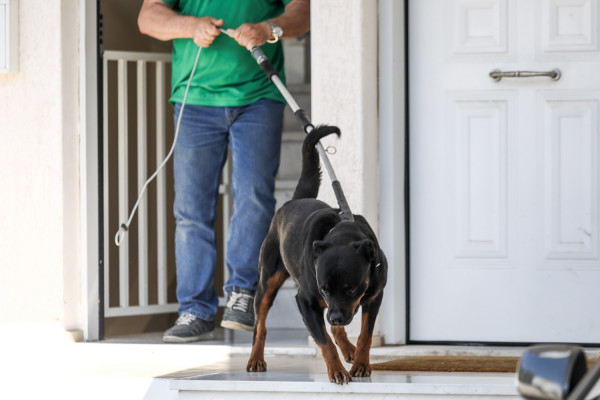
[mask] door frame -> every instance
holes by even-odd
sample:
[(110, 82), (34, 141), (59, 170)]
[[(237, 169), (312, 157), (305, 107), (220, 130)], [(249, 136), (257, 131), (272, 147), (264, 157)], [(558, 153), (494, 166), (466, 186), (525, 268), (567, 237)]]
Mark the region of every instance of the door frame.
[(100, 103), (98, 86), (99, 72), (98, 14), (99, 0), (93, 2), (79, 0), (80, 40), (80, 143), (80, 240), (81, 278), (81, 323), (85, 341), (94, 341), (102, 339), (102, 302), (100, 298), (103, 275), (100, 271), (102, 267), (101, 252), (101, 220), (100, 187), (102, 181), (100, 164), (99, 127), (100, 122), (98, 106)]
[(379, 168), (380, 172), (379, 195), (380, 230), (379, 235), (382, 246), (385, 250), (389, 266), (385, 297), (380, 314), (381, 330), (387, 344), (406, 344), (409, 340), (408, 332), (409, 318), (408, 310), (409, 288), (408, 283), (409, 259), (408, 248), (408, 158), (406, 153), (408, 136), (407, 110), (408, 106), (407, 79), (407, 17), (408, 0), (379, 0), (379, 156)]

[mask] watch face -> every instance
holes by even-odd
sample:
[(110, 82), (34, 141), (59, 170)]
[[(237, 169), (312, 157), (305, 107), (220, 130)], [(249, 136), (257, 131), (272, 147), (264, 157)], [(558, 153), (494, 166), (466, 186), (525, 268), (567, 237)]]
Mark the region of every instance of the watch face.
[(273, 21), (268, 20), (266, 21), (271, 27), (271, 31), (272, 35), (278, 38), (282, 36), (283, 35), (283, 31), (282, 28), (272, 22)]
[(283, 29), (269, 20), (264, 21), (271, 26), (271, 34), (274, 38), (266, 41), (269, 43), (276, 43), (280, 38), (283, 34)]

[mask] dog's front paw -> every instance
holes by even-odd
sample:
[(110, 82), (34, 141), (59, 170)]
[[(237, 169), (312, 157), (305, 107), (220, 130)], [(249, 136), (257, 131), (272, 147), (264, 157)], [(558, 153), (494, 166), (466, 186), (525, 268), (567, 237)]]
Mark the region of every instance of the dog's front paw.
[(343, 346), (339, 346), (342, 354), (346, 362), (351, 364), (354, 362), (355, 358), (355, 353), (356, 349), (354, 345), (348, 344), (350, 345), (345, 347)]
[(371, 376), (372, 369), (369, 363), (355, 363), (351, 369), (350, 371), (350, 375), (356, 377), (367, 377)]
[(263, 372), (267, 370), (267, 363), (263, 360), (258, 360), (250, 359), (247, 364), (246, 368), (247, 372)]
[(355, 352), (353, 351), (349, 352), (343, 352), (343, 354), (344, 358), (347, 363), (353, 364), (355, 359)]
[(349, 373), (342, 367), (338, 368), (340, 369), (332, 369), (328, 370), (328, 376), (331, 382), (334, 383), (341, 384), (345, 384), (351, 381), (352, 381), (352, 379)]

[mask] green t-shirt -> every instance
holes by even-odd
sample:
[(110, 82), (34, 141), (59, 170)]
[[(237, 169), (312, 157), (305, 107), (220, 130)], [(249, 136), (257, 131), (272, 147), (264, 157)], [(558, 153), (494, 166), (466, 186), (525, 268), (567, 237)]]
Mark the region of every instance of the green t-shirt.
[[(247, 105), (264, 98), (285, 102), (284, 98), (262, 70), (247, 49), (225, 34), (220, 34), (208, 48), (203, 48), (186, 100), (187, 104), (210, 106), (232, 107)], [(223, 29), (234, 29), (245, 23), (257, 23), (281, 14), (289, 0), (162, 0), (172, 5), (175, 11), (183, 15), (208, 16), (224, 20)], [(171, 102), (182, 102), (198, 49), (191, 39), (173, 39), (172, 89)], [(261, 46), (265, 54), (278, 72), (281, 79), (285, 83), (283, 52), (281, 42), (272, 44), (266, 43)]]

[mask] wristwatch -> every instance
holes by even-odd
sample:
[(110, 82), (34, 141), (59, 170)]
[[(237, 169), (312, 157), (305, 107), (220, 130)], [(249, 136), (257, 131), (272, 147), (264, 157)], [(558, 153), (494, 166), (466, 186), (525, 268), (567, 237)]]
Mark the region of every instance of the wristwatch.
[(263, 22), (266, 22), (271, 28), (271, 34), (273, 38), (266, 41), (269, 43), (275, 43), (279, 40), (282, 35), (283, 37), (283, 29), (279, 26), (274, 23), (270, 20), (266, 20)]

